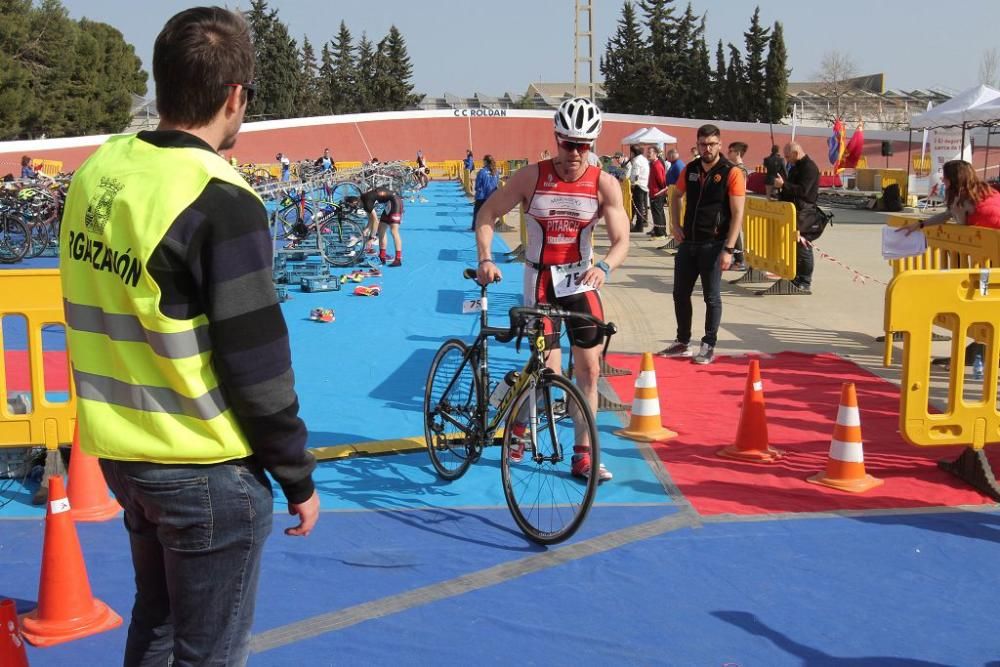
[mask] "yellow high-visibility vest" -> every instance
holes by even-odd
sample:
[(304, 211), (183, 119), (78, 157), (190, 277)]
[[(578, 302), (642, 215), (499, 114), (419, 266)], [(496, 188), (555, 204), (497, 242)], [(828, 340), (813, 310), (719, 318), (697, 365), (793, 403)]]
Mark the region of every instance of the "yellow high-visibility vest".
[(181, 320), (166, 317), (158, 310), (162, 293), (147, 269), (150, 257), (180, 213), (199, 197), (212, 178), (254, 191), (217, 153), (197, 148), (160, 148), (129, 134), (110, 139), (74, 174), (60, 232), (60, 269), (66, 315), (68, 347), (77, 394), (81, 445), (86, 452), (103, 458), (164, 463), (215, 463), (248, 456), (252, 451), (221, 390), (213, 364), (207, 316)]

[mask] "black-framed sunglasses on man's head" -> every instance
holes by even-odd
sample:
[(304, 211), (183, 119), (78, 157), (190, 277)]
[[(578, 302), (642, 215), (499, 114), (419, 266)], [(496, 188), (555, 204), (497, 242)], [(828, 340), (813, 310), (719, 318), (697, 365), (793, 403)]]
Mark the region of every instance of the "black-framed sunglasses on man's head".
[(239, 86), (246, 91), (246, 100), (247, 104), (250, 104), (254, 98), (256, 90), (255, 84), (251, 83), (226, 83), (225, 86), (230, 87), (235, 87)]

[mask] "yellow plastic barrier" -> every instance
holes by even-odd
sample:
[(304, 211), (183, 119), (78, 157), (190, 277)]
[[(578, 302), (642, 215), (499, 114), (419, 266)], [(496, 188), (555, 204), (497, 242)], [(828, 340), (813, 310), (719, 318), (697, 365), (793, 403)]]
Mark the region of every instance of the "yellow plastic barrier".
[[(997, 371), (1000, 360), (996, 331), (1000, 309), (1000, 271), (980, 270), (916, 270), (904, 272), (894, 278), (887, 289), (885, 311), (885, 330), (903, 333), (903, 358), (900, 403), (900, 431), (908, 442), (917, 446), (968, 445), (977, 451), (987, 444), (1000, 443), (1000, 413), (997, 408)], [(931, 413), (928, 407), (930, 395), (931, 327), (944, 314), (954, 319), (957, 332), (964, 332), (973, 324), (981, 323), (986, 334), (981, 342), (985, 345), (983, 390), (980, 400), (965, 400), (965, 336), (957, 335), (952, 337), (951, 374), (947, 407), (943, 413)]]
[[(989, 267), (1000, 267), (1000, 230), (952, 224), (930, 226), (923, 231), (927, 239), (927, 248), (922, 255), (892, 260), (891, 264), (894, 276), (917, 270), (945, 271), (951, 269), (975, 269)], [(921, 216), (905, 215), (891, 215), (886, 222), (889, 226), (898, 227), (923, 218)], [(957, 332), (955, 318), (943, 311), (934, 321), (934, 324)], [(882, 362), (886, 368), (891, 365), (893, 342), (892, 331), (887, 331)], [(982, 343), (986, 333), (983, 327), (974, 327), (967, 334)]]
[(49, 449), (56, 449), (59, 444), (71, 443), (76, 420), (76, 395), (71, 373), (69, 381), (69, 399), (65, 402), (50, 402), (46, 396), (42, 332), (44, 325), (65, 325), (59, 270), (44, 270), (9, 270), (0, 272), (0, 294), (4, 295), (0, 318), (17, 315), (26, 319), (27, 327), (29, 372), (31, 387), (31, 412), (27, 414), (12, 414), (8, 408), (8, 390), (3, 337), (0, 329), (0, 447), (44, 446)]
[(337, 161), (336, 164), (338, 170), (347, 169), (360, 169), (364, 164), (360, 161)]
[(633, 204), (631, 186), (628, 180), (623, 180), (621, 183), (621, 187), (624, 207), (627, 219), (631, 225), (633, 213)]
[(44, 173), (49, 176), (55, 176), (62, 172), (63, 165), (63, 161), (47, 160), (37, 160), (35, 163), (35, 169)]
[(792, 280), (796, 274), (796, 245), (797, 241), (796, 210), (792, 203), (769, 200), (763, 197), (747, 196), (745, 205), (743, 229), (745, 261), (756, 270), (766, 271), (777, 275), (786, 280)]

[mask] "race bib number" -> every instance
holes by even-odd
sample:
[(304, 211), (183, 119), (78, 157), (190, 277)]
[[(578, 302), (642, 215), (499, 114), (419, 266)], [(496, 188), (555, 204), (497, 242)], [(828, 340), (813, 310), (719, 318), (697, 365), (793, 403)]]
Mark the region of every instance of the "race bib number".
[(584, 265), (583, 261), (575, 264), (554, 265), (550, 267), (554, 285), (556, 297), (563, 297), (594, 290), (594, 287), (581, 283), (583, 276), (589, 268), (589, 264)]
[(462, 310), (463, 314), (481, 312), (486, 304), (486, 298), (480, 299), (463, 300)]

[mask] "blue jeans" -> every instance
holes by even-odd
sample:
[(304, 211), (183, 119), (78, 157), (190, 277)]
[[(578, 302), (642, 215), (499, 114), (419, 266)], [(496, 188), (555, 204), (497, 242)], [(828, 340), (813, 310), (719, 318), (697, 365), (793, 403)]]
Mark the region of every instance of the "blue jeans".
[(723, 241), (700, 243), (692, 243), (685, 241), (678, 248), (675, 260), (673, 295), (674, 307), (677, 324), (677, 340), (687, 344), (691, 340), (693, 311), (691, 298), (696, 281), (701, 278), (704, 300), (706, 304), (705, 333), (701, 341), (715, 347), (722, 313), (722, 303), (720, 290), (722, 274), (719, 261), (723, 246)]
[(247, 660), (263, 546), (272, 528), (272, 489), (261, 468), (251, 458), (214, 465), (169, 465), (101, 459), (100, 463), (107, 482), (125, 510), (124, 522), (129, 534), (137, 589), (124, 657), (124, 666), (165, 667), (172, 654), (174, 667), (194, 665), (244, 665)]

